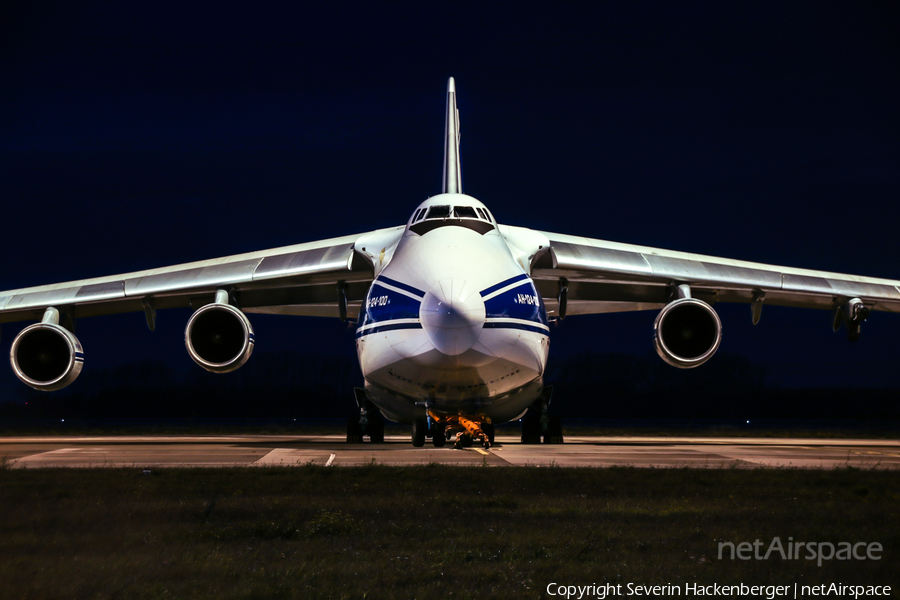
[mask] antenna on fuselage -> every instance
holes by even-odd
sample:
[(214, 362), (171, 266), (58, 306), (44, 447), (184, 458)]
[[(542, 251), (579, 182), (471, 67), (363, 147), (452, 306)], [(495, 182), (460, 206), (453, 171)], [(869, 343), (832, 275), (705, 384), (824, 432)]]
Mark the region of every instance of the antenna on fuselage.
[(450, 77), (448, 81), (446, 110), (445, 133), (445, 148), (442, 189), (442, 193), (462, 193), (462, 183), (459, 150), (460, 131), (459, 118), (456, 102), (456, 94), (454, 77)]

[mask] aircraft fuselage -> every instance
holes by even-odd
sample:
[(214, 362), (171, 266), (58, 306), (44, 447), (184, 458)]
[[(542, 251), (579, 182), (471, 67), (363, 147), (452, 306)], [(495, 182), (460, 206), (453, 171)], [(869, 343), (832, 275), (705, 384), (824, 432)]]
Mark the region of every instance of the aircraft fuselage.
[[(517, 418), (540, 396), (549, 347), (549, 330), (546, 309), (530, 277), (515, 259), (492, 217), (479, 219), (480, 214), (490, 215), (482, 203), (464, 194), (443, 194), (429, 199), (418, 207), (390, 259), (373, 281), (360, 313), (355, 341), (368, 397), (392, 420), (407, 422), (425, 416), (425, 406), (444, 414), (484, 415), (497, 424)], [(421, 209), (452, 207), (447, 218), (416, 217)], [(474, 219), (454, 215), (456, 207), (479, 210)]]

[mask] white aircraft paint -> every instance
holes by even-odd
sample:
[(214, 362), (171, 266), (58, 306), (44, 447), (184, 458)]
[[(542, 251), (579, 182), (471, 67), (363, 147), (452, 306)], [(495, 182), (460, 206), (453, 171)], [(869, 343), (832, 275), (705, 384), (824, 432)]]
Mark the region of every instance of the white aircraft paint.
[[(749, 303), (755, 325), (765, 304), (833, 310), (835, 328), (846, 325), (854, 340), (869, 311), (900, 312), (900, 281), (769, 265), (539, 231), (499, 224), (483, 202), (463, 193), (459, 143), (460, 123), (453, 78), (448, 81), (442, 193), (417, 205), (406, 225), (268, 250), (119, 275), (0, 292), (0, 322), (31, 320), (41, 322), (17, 335), (10, 350), (14, 371), (25, 383), (47, 391), (70, 384), (77, 376), (85, 356), (71, 331), (71, 318), (143, 310), (152, 330), (157, 309), (191, 306), (233, 321), (241, 312), (334, 317), (357, 319), (356, 346), (366, 385), (364, 411), (370, 400), (386, 417), (406, 423), (425, 417), (427, 406), (440, 415), (462, 415), (496, 423), (514, 419), (544, 396), (543, 377), (548, 357), (550, 320), (570, 315), (670, 308), (687, 299), (709, 309), (716, 301)], [(254, 341), (249, 322), (242, 319), (243, 345), (226, 367), (235, 369), (249, 357)], [(681, 368), (699, 365), (710, 352), (697, 359), (666, 356), (662, 359)], [(58, 369), (48, 371), (37, 364), (55, 351)], [(719, 323), (710, 336), (717, 348), (722, 329)], [(28, 377), (25, 370), (47, 376), (39, 380)], [(186, 344), (201, 367), (205, 362)]]

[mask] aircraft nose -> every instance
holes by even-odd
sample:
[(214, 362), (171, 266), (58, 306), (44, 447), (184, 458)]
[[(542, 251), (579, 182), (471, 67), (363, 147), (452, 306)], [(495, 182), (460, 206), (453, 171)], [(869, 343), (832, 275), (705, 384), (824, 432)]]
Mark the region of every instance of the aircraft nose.
[(445, 279), (437, 283), (428, 290), (423, 299), (420, 311), (420, 317), (424, 331), (436, 349), (446, 355), (455, 356), (461, 354), (473, 346), (481, 333), (485, 320), (485, 306), (479, 291), (462, 279)]

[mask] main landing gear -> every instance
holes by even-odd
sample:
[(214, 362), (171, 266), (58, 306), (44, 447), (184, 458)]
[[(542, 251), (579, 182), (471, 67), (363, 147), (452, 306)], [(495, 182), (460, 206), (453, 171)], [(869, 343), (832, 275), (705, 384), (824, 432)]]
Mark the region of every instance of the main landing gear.
[[(458, 449), (468, 447), (477, 439), (484, 449), (490, 448), (494, 440), (494, 428), (487, 416), (450, 415), (440, 415), (428, 409), (428, 415), (432, 424), (432, 440), (435, 447), (442, 447), (452, 434), (456, 432), (454, 447)], [(413, 445), (417, 447), (424, 445), (425, 434), (427, 427), (425, 419), (417, 419), (413, 425)]]
[(349, 417), (347, 425), (347, 443), (363, 443), (363, 436), (367, 435), (371, 443), (384, 443), (384, 418), (378, 409), (368, 400), (363, 389), (354, 388), (357, 403), (360, 409), (359, 416)]
[(521, 420), (522, 428), (522, 435), (521, 440), (523, 444), (540, 444), (543, 440), (543, 444), (560, 444), (564, 443), (561, 420), (548, 414), (548, 408), (552, 395), (552, 386), (547, 386), (540, 397), (528, 410)]

